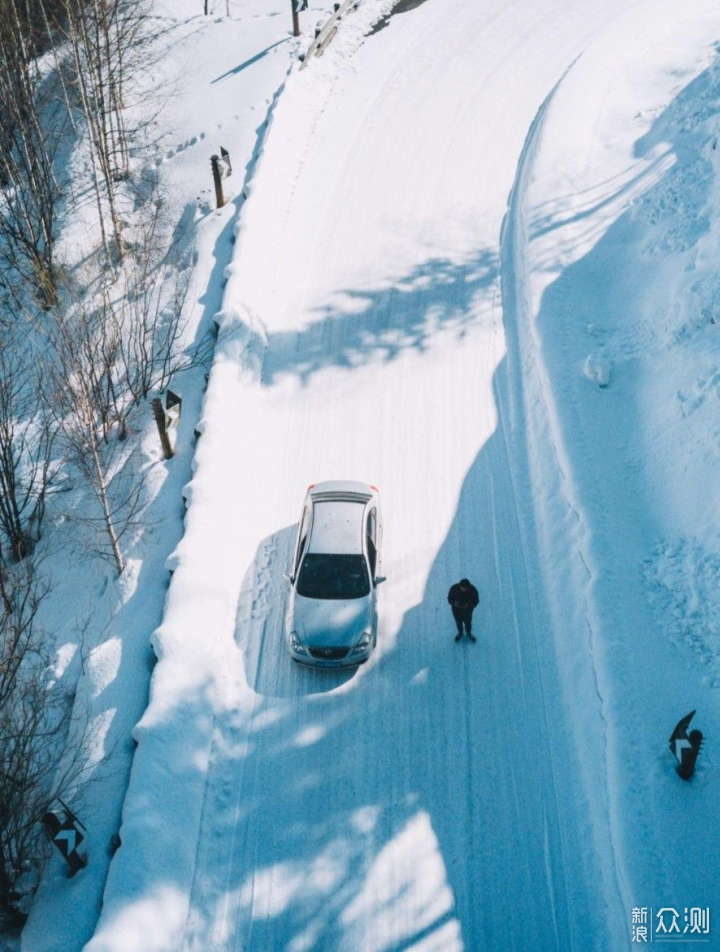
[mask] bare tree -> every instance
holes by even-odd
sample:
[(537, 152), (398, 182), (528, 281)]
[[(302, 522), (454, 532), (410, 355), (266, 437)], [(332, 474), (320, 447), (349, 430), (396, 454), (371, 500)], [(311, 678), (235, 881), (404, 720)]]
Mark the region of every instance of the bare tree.
[(53, 304), (56, 299), (56, 268), (54, 258), (54, 228), (57, 203), (60, 193), (53, 166), (63, 134), (63, 120), (48, 84), (42, 79), (27, 22), (22, 17), (22, 7), (17, 0), (0, 0), (0, 146), (0, 259), (6, 266), (0, 273), (0, 280), (7, 290), (14, 291), (18, 277), (31, 283), (43, 304)]
[(129, 175), (129, 155), (128, 136), (125, 122), (126, 90), (132, 70), (137, 66), (137, 55), (147, 38), (145, 27), (147, 12), (146, 0), (85, 0), (84, 4), (72, 0), (62, 0), (61, 27), (69, 43), (74, 63), (75, 81), (81, 107), (90, 136), (92, 173), (104, 243), (108, 252), (105, 219), (107, 213), (116, 257), (122, 258), (124, 251), (117, 184)]
[(55, 798), (73, 799), (82, 782), (85, 769), (82, 733), (72, 741), (72, 750), (66, 748), (62, 767), (58, 765), (67, 737), (70, 713), (65, 695), (52, 676), (47, 638), (38, 620), (38, 612), (48, 589), (39, 579), (31, 558), (11, 568), (4, 566), (0, 572), (0, 778), (0, 920), (7, 925), (20, 925), (25, 916), (19, 906), (22, 891), (20, 881), (30, 870), (38, 868), (47, 854), (48, 842), (40, 821)]
[[(45, 373), (53, 417), (60, 431), (59, 441), (72, 467), (80, 474), (96, 504), (93, 510), (83, 510), (82, 521), (101, 528), (103, 543), (96, 551), (110, 556), (120, 574), (124, 567), (121, 539), (138, 525), (143, 495), (143, 472), (135, 463), (135, 442), (128, 441), (130, 416), (151, 393), (166, 387), (172, 374), (193, 364), (194, 356), (184, 350), (185, 306), (191, 281), (194, 250), (183, 234), (166, 237), (162, 203), (156, 191), (146, 202), (146, 212), (136, 229), (118, 280), (113, 285), (101, 284), (96, 293), (84, 299), (79, 288), (67, 288), (62, 298), (73, 303), (55, 309), (44, 325), (52, 359)], [(83, 286), (96, 284), (97, 278), (83, 275)]]
[(111, 558), (120, 574), (125, 566), (120, 544), (124, 535), (135, 526), (141, 509), (142, 471), (135, 465), (133, 450), (117, 439), (117, 426), (119, 419), (124, 427), (125, 413), (115, 374), (117, 344), (101, 310), (93, 312), (78, 307), (71, 313), (57, 316), (51, 336), (53, 359), (47, 371), (53, 407), (69, 461), (81, 475), (97, 511), (84, 510), (81, 520), (86, 524), (100, 529), (98, 553)]
[(15, 335), (9, 335), (0, 345), (0, 526), (10, 547), (10, 556), (14, 561), (25, 558), (39, 538), (49, 486), (58, 466), (53, 461), (53, 450), (57, 428), (42, 399), (41, 381), (35, 371), (36, 364), (29, 349), (21, 344)]
[(192, 261), (194, 250), (184, 234), (176, 235), (168, 242), (164, 238), (165, 226), (163, 200), (155, 187), (145, 203), (145, 213), (138, 227), (125, 268), (125, 280), (117, 285), (114, 299), (108, 302), (108, 317), (113, 329), (113, 339), (118, 342), (117, 355), (121, 388), (135, 405), (148, 397), (151, 391), (165, 389), (173, 374), (190, 365), (192, 359), (184, 353), (184, 337), (187, 326), (186, 304), (193, 273)]

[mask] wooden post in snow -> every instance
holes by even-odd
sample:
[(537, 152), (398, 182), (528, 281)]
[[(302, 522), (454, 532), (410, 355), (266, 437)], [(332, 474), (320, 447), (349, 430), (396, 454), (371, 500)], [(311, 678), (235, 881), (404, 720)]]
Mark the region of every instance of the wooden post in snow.
[(293, 24), (293, 35), (297, 38), (300, 34), (299, 13), (307, 9), (308, 7), (308, 0), (291, 0), (291, 4)]
[(167, 461), (174, 456), (173, 450), (167, 430), (166, 423), (166, 415), (160, 398), (154, 398), (152, 401), (152, 410), (157, 426), (164, 457)]
[(223, 207), (225, 203), (222, 182), (222, 176), (220, 168), (220, 158), (216, 155), (211, 156), (211, 164), (214, 184), (216, 197), (216, 206), (218, 209)]

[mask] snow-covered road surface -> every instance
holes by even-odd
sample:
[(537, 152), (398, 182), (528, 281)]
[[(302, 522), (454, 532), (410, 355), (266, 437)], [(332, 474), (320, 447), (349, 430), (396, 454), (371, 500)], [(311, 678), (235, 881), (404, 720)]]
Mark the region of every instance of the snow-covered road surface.
[[(123, 846), (111, 870), (106, 906), (92, 950), (286, 950), (620, 949), (628, 946), (630, 894), (609, 811), (604, 713), (590, 650), (574, 657), (578, 696), (561, 683), (529, 482), (520, 338), (513, 323), (517, 304), (514, 205), (547, 99), (572, 63), (627, 7), (621, 0), (460, 3), (456, 0), (430, 0), (368, 40), (352, 58), (341, 34), (325, 57), (291, 79), (281, 97), (245, 210), (225, 297), (222, 329), (208, 394), (185, 539), (179, 548), (149, 709), (141, 724), (135, 776), (124, 815)], [(291, 541), (306, 485), (329, 478), (357, 478), (379, 485), (384, 507), (384, 550), (378, 649), (368, 665), (354, 673), (333, 674), (294, 667), (283, 647), (282, 620)], [(445, 592), (465, 574), (479, 587), (478, 645), (456, 644)], [(581, 757), (573, 717), (586, 726)]]

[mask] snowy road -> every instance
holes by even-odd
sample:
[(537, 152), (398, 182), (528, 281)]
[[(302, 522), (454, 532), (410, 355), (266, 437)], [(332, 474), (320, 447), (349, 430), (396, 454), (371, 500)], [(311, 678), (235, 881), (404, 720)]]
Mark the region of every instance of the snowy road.
[[(523, 343), (514, 324), (517, 283), (515, 204), (543, 104), (576, 58), (627, 6), (619, 0), (461, 3), (456, 0), (430, 0), (370, 38), (351, 58), (342, 41), (287, 84), (248, 200), (225, 298), (225, 320), (208, 396), (186, 535), (172, 586), (184, 580), (189, 594), (169, 603), (150, 709), (141, 727), (139, 756), (164, 758), (174, 782), (129, 801), (124, 830), (137, 837), (163, 802), (182, 843), (164, 842), (163, 879), (148, 848), (146, 876), (116, 863), (114, 883), (136, 881), (125, 894), (141, 903), (107, 915), (93, 950), (113, 949), (112, 928), (127, 948), (209, 950), (286, 950), (621, 949), (629, 945), (629, 899), (608, 813), (603, 710), (599, 695), (583, 691), (576, 700), (560, 680), (536, 541), (525, 450), (528, 421), (522, 387)], [(289, 550), (305, 486), (328, 478), (356, 478), (379, 485), (384, 505), (384, 551), (378, 650), (365, 669), (341, 675), (298, 669), (284, 653), (282, 623)], [(445, 597), (449, 585), (465, 574), (479, 587), (478, 645), (456, 644)], [(581, 710), (588, 732), (581, 768), (571, 721)], [(593, 659), (581, 651), (575, 661), (579, 684), (594, 683)], [(195, 653), (196, 678), (178, 658), (179, 643)]]
[[(329, 96), (314, 76), (280, 104), (256, 184), (226, 305), (248, 308), (262, 321), (268, 340), (260, 381), (237, 392), (240, 420), (231, 425), (243, 452), (226, 478), (239, 494), (232, 530), (245, 541), (263, 540), (245, 579), (236, 632), (248, 685), (237, 686), (250, 705), (217, 721), (186, 949), (612, 948), (611, 934), (625, 934), (612, 855), (593, 838), (585, 812), (540, 600), (530, 581), (537, 575), (523, 495), (520, 405), (510, 399), (498, 283), (499, 237), (523, 142), (542, 100), (613, 6), (594, 4), (574, 13), (563, 3), (466, 5), (434, 1), (369, 40)], [(350, 679), (296, 669), (288, 662), (281, 639), (283, 587), (291, 529), (306, 484), (335, 476), (364, 478), (380, 485), (385, 507), (385, 572), (378, 656)], [(466, 573), (482, 592), (479, 646), (455, 645), (444, 593)]]

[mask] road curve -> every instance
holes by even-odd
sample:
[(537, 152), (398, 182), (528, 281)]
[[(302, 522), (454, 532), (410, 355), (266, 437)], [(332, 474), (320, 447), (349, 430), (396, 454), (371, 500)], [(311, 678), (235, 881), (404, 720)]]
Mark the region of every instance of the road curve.
[[(525, 493), (523, 446), (525, 411), (518, 396), (519, 342), (505, 331), (499, 285), (514, 278), (503, 270), (499, 236), (523, 149), (545, 98), (597, 31), (625, 7), (619, 2), (462, 3), (430, 0), (368, 40), (354, 56), (308, 67), (279, 104), (246, 212), (225, 308), (256, 322), (260, 348), (254, 380), (223, 366), (227, 416), (214, 421), (241, 450), (217, 472), (218, 483), (232, 486), (236, 504), (222, 515), (225, 531), (237, 538), (239, 671), (219, 673), (225, 700), (216, 713), (184, 949), (214, 949), (608, 949), (628, 940), (611, 848), (593, 830), (575, 756), (533, 549), (532, 505)], [(384, 575), (378, 651), (370, 664), (352, 676), (309, 672), (292, 666), (282, 647), (283, 577), (304, 486), (334, 476), (366, 479), (380, 485), (385, 507)], [(444, 593), (460, 575), (468, 575), (481, 591), (477, 645), (455, 645)]]

